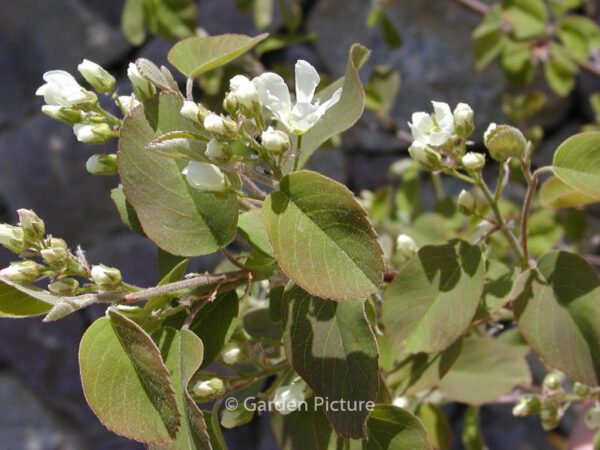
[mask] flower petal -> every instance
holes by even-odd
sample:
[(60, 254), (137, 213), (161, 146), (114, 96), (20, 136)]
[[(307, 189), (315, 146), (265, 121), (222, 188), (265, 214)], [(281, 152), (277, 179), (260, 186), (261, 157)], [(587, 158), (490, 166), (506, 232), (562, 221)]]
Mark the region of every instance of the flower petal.
[(342, 91), (342, 88), (340, 88), (335, 91), (331, 97), (320, 105), (318, 106), (317, 113), (319, 116), (319, 118), (323, 116), (326, 112), (329, 109), (335, 105), (340, 100)]
[(317, 71), (311, 64), (304, 60), (298, 60), (295, 66), (296, 99), (297, 103), (312, 102), (316, 88), (320, 81), (320, 77)]
[(292, 108), (291, 103), (289, 90), (282, 77), (274, 73), (268, 72), (253, 79), (253, 82), (256, 87), (261, 103), (278, 117), (280, 121), (285, 122), (289, 116)]
[(454, 117), (449, 105), (446, 103), (433, 101), (434, 113), (436, 121), (440, 129), (445, 132), (449, 132), (452, 134), (454, 126)]
[(305, 102), (299, 102), (293, 108), (291, 116), (289, 130), (295, 134), (303, 134), (315, 125), (321, 117), (319, 114), (317, 105)]

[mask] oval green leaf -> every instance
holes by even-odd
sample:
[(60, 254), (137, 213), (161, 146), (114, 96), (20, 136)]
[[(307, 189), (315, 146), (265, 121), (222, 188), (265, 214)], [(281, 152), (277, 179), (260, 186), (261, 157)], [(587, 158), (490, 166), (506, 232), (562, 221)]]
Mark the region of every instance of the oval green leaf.
[(559, 147), (554, 156), (553, 166), (554, 173), (565, 183), (578, 191), (593, 197), (600, 198), (600, 132), (590, 132), (578, 134), (572, 137), (563, 142)]
[(365, 406), (367, 402), (375, 402), (378, 390), (378, 351), (375, 337), (366, 318), (363, 301), (337, 303), (312, 296), (297, 286), (291, 286), (284, 292), (284, 343), (287, 356), (293, 367), (319, 397), (326, 398), (330, 401), (344, 401), (348, 405), (356, 405), (362, 402), (362, 407), (329, 409), (325, 412), (330, 423), (337, 433), (346, 438), (362, 439), (366, 437), (366, 423), (369, 411)]
[(600, 198), (590, 196), (575, 189), (564, 182), (560, 178), (552, 177), (543, 183), (539, 191), (540, 203), (543, 207), (550, 208), (575, 208), (594, 203), (599, 202)]
[(135, 210), (145, 234), (160, 247), (171, 254), (182, 256), (195, 256), (213, 253), (233, 240), (236, 233), (238, 210), (235, 194), (222, 194), (202, 193), (192, 188), (181, 174), (185, 162), (164, 157), (146, 149), (146, 145), (156, 137), (172, 131), (187, 131), (198, 134), (198, 128), (190, 121), (178, 114), (183, 101), (179, 95), (171, 93), (163, 93), (158, 97), (137, 108), (125, 118), (120, 140), (118, 158), (119, 172), (127, 199)]
[(0, 318), (21, 318), (37, 316), (49, 312), (61, 299), (61, 297), (56, 296), (32, 286), (26, 287), (4, 279), (0, 281)]
[(477, 310), (484, 286), (484, 263), (480, 248), (463, 241), (454, 240), (443, 245), (422, 247), (419, 251), (403, 268), (385, 292), (384, 299), (383, 321), (390, 336), (397, 346), (403, 346), (407, 352), (414, 353), (424, 352), (428, 353), (441, 351), (447, 348), (464, 334)]
[(380, 404), (372, 411), (367, 424), (368, 430), (368, 439), (363, 446), (364, 450), (433, 450), (433, 447), (429, 439), (426, 431), (419, 419), (408, 411), (391, 405), (386, 405)]
[(267, 230), (276, 258), (282, 269), (296, 284), (312, 294), (324, 298), (335, 300), (362, 299), (374, 293), (382, 282), (384, 269), (382, 250), (377, 240), (376, 234), (364, 210), (346, 187), (326, 177), (310, 171), (298, 171), (281, 179), (280, 190), (269, 195), (264, 206), (264, 214)]
[(179, 42), (172, 47), (168, 54), (168, 61), (182, 73), (189, 78), (194, 78), (204, 73), (224, 65), (235, 59), (248, 51), (257, 44), (266, 38), (269, 34), (265, 33), (254, 37), (238, 34), (226, 34), (214, 36), (198, 37), (193, 37), (185, 39)]
[(600, 297), (600, 283), (595, 269), (580, 256), (566, 252), (553, 251), (542, 256), (538, 262), (537, 268), (524, 273), (517, 281), (513, 295), (513, 307), (519, 328), (527, 341), (549, 366), (562, 371), (574, 380), (590, 386), (598, 386), (600, 382)]

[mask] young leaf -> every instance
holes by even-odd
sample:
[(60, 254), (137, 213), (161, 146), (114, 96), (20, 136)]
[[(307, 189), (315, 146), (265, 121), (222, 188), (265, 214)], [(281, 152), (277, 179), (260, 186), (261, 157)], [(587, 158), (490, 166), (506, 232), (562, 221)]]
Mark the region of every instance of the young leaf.
[(0, 318), (21, 318), (37, 316), (49, 312), (56, 304), (60, 302), (61, 298), (39, 289), (33, 286), (27, 287), (2, 279), (0, 282)]
[(386, 405), (380, 404), (375, 407), (368, 420), (368, 440), (363, 443), (363, 450), (434, 450), (426, 431), (419, 419), (406, 410), (390, 405)]
[(367, 48), (355, 43), (350, 49), (346, 71), (344, 77), (317, 94), (317, 98), (321, 100), (330, 98), (334, 91), (341, 87), (342, 91), (340, 100), (327, 113), (320, 121), (303, 136), (299, 167), (304, 167), (311, 155), (325, 142), (333, 136), (346, 130), (356, 123), (363, 113), (365, 98), (362, 83), (359, 76), (358, 71), (368, 58), (370, 52)]
[(273, 256), (273, 249), (268, 237), (265, 225), (263, 210), (262, 208), (257, 208), (243, 213), (239, 216), (238, 225), (239, 232), (243, 238), (257, 250), (268, 256)]
[(122, 187), (118, 187), (111, 190), (111, 198), (116, 207), (122, 222), (126, 225), (133, 231), (145, 237), (145, 235), (135, 211), (126, 198)]
[(331, 402), (342, 400), (351, 404), (362, 402), (363, 407), (349, 408), (329, 408), (325, 412), (329, 421), (336, 432), (343, 437), (361, 439), (366, 437), (366, 423), (368, 411), (364, 404), (370, 401), (374, 402), (378, 391), (378, 353), (376, 340), (365, 315), (363, 302), (358, 301), (338, 303), (312, 296), (298, 287), (292, 285), (284, 292), (284, 343), (287, 355), (293, 367), (317, 395)]
[(447, 450), (452, 446), (453, 435), (451, 426), (446, 416), (439, 406), (428, 403), (421, 403), (416, 411), (416, 415), (422, 423), (434, 447), (440, 450)]
[(192, 377), (201, 365), (203, 357), (203, 347), (202, 342), (195, 334), (185, 329), (179, 331), (172, 328), (163, 328), (155, 333), (153, 337), (160, 350), (166, 366), (170, 373), (176, 396), (178, 408), (182, 413), (181, 425), (173, 442), (168, 445), (149, 445), (150, 449), (161, 450), (210, 450), (211, 446), (206, 424), (202, 413), (188, 392), (188, 385)]
[(179, 42), (172, 47), (168, 54), (168, 61), (182, 73), (189, 78), (194, 78), (204, 73), (222, 66), (230, 62), (249, 50), (269, 35), (265, 33), (252, 38), (241, 34), (226, 34), (214, 36), (200, 37), (192, 37)]
[(160, 352), (150, 337), (136, 324), (118, 312), (110, 311), (110, 318), (102, 318), (95, 321), (85, 333), (80, 343), (79, 358), (81, 376), (84, 393), (88, 404), (104, 425), (112, 431), (131, 439), (147, 443), (168, 443), (175, 436), (181, 422), (173, 387), (169, 378), (169, 372), (162, 360)]
[(515, 314), (519, 328), (527, 341), (549, 366), (562, 371), (574, 380), (592, 386), (600, 385), (600, 303), (598, 299), (600, 295), (600, 283), (595, 269), (580, 256), (562, 251), (552, 251), (541, 257), (536, 268), (530, 270), (519, 277), (512, 295)]
[(282, 333), (282, 327), (281, 322), (275, 322), (271, 320), (271, 314), (269, 308), (263, 307), (259, 307), (248, 310), (243, 317), (243, 327), (247, 334), (256, 339), (264, 339), (277, 342), (281, 341)]
[(126, 0), (123, 9), (121, 20), (121, 28), (124, 35), (129, 42), (133, 45), (138, 46), (142, 44), (146, 38), (145, 21), (144, 0)]
[(520, 40), (530, 39), (544, 34), (548, 18), (548, 12), (543, 0), (503, 0), (503, 14), (506, 20), (510, 22), (512, 26), (512, 31), (515, 37)]
[(528, 386), (531, 382), (531, 375), (523, 354), (510, 346), (490, 338), (468, 338), (463, 340), (463, 344), (458, 357), (448, 372), (441, 380), (439, 388), (449, 399), (463, 403), (478, 405), (495, 401), (503, 395), (508, 393), (516, 386)]
[(469, 407), (464, 414), (463, 421), (462, 442), (466, 450), (485, 450), (486, 446), (484, 441), (479, 419), (480, 407)]
[(269, 195), (264, 206), (264, 216), (268, 234), (277, 260), (284, 272), (299, 286), (314, 295), (334, 300), (347, 300), (364, 298), (375, 292), (382, 281), (384, 268), (381, 248), (365, 212), (346, 187), (326, 177), (310, 171), (299, 171), (284, 177), (280, 183), (280, 189)]
[(238, 214), (236, 196), (232, 194), (216, 194), (199, 192), (190, 186), (181, 174), (185, 162), (164, 157), (147, 150), (145, 146), (157, 136), (172, 131), (198, 131), (194, 124), (178, 114), (183, 102), (177, 94), (165, 92), (143, 107), (138, 107), (125, 119), (119, 143), (119, 171), (127, 199), (135, 209), (142, 227), (148, 237), (164, 250), (179, 256), (194, 256), (211, 253), (228, 244), (234, 239)]
[(552, 177), (543, 183), (539, 191), (540, 203), (544, 208), (574, 208), (593, 203), (600, 202), (600, 197), (592, 197), (573, 188), (556, 177)]
[(404, 346), (405, 350), (412, 353), (424, 352), (429, 353), (444, 350), (457, 340), (468, 328), (477, 309), (484, 288), (484, 264), (480, 248), (463, 241), (454, 240), (443, 245), (422, 247), (419, 251), (405, 266), (385, 292), (383, 318), (388, 333), (397, 346)]
[(590, 132), (578, 134), (572, 137), (563, 142), (559, 147), (554, 156), (553, 163), (553, 168), (555, 175), (568, 185), (569, 185), (578, 191), (593, 197), (600, 198), (600, 132)]

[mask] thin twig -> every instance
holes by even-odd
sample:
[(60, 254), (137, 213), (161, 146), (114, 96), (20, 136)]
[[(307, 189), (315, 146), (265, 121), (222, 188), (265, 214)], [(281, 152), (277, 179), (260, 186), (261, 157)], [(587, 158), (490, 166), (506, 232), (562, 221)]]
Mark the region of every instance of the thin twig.
[(251, 178), (246, 175), (242, 173), (239, 173), (240, 177), (246, 186), (252, 191), (259, 196), (263, 198), (263, 199), (267, 197), (268, 194), (257, 185)]
[(489, 13), (491, 9), (489, 5), (486, 4), (479, 0), (454, 0), (458, 3), (478, 13), (478, 14), (485, 15)]
[(238, 261), (236, 257), (230, 252), (225, 248), (221, 248), (221, 253), (224, 255), (227, 260), (240, 269), (244, 271), (250, 271), (250, 269)]
[(539, 176), (543, 173), (548, 172), (552, 172), (552, 168), (550, 166), (542, 167), (531, 174), (530, 163), (522, 163), (523, 173), (528, 184), (528, 188), (521, 213), (520, 222), (520, 244), (526, 263), (529, 259), (528, 244), (528, 225), (529, 211), (531, 207), (532, 200), (539, 183)]
[(186, 99), (189, 101), (193, 101), (193, 84), (194, 82), (192, 78), (187, 78), (186, 85)]

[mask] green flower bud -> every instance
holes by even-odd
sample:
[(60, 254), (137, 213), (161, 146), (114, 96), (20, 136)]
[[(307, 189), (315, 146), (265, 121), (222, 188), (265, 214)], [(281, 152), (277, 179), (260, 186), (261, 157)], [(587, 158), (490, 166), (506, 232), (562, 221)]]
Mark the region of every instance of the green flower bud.
[(405, 234), (399, 234), (396, 239), (396, 250), (398, 254), (402, 257), (403, 261), (406, 261), (413, 257), (418, 251), (418, 247), (414, 240), (409, 236)]
[(600, 408), (594, 407), (588, 410), (585, 417), (585, 423), (587, 427), (593, 430), (600, 429)]
[(106, 291), (111, 291), (119, 288), (122, 282), (122, 278), (121, 273), (118, 269), (105, 266), (106, 265), (94, 265), (91, 270), (91, 276), (94, 282), (101, 290)]
[(198, 104), (192, 101), (188, 101), (184, 101), (180, 111), (180, 114), (184, 117), (194, 122), (198, 122), (199, 120), (200, 108)]
[(290, 138), (287, 134), (281, 131), (276, 130), (272, 127), (268, 127), (266, 131), (261, 134), (261, 142), (264, 148), (273, 153), (277, 155), (282, 154), (289, 150), (291, 146)]
[(415, 141), (408, 150), (410, 155), (412, 159), (416, 161), (423, 167), (428, 170), (435, 170), (440, 168), (442, 159), (441, 155), (430, 147), (429, 146), (418, 141)]
[(86, 168), (89, 173), (95, 175), (118, 175), (117, 166), (117, 154), (95, 154), (88, 159), (86, 163)]
[(192, 390), (198, 401), (202, 402), (209, 401), (213, 399), (221, 397), (225, 391), (225, 387), (223, 381), (219, 378), (213, 378), (208, 380), (202, 381), (198, 381), (194, 386)]
[(73, 131), (78, 141), (89, 144), (103, 144), (107, 142), (112, 138), (116, 136), (115, 133), (107, 123), (93, 123), (89, 124), (80, 123), (73, 125)]
[(232, 138), (235, 138), (237, 135), (237, 124), (232, 120), (228, 118), (223, 117), (214, 113), (210, 113), (203, 121), (203, 125), (206, 130), (214, 134), (220, 135)]
[(463, 103), (459, 103), (453, 112), (455, 133), (462, 138), (467, 138), (471, 136), (475, 129), (474, 122), (474, 113), (471, 107), (467, 104)]
[(47, 240), (47, 247), (53, 247), (51, 248), (59, 247), (68, 250), (67, 242), (63, 240), (63, 239), (51, 237), (51, 238)]
[(562, 384), (565, 380), (565, 375), (558, 371), (549, 372), (545, 377), (543, 381), (543, 387), (548, 390), (553, 391), (557, 390), (561, 388)]
[(241, 350), (238, 345), (233, 344), (229, 344), (224, 350), (222, 354), (222, 358), (224, 363), (229, 365), (233, 365), (237, 363), (241, 360)]
[(10, 264), (7, 268), (0, 270), (0, 277), (16, 283), (28, 284), (39, 278), (45, 268), (41, 265), (29, 260)]
[(40, 252), (43, 259), (49, 266), (56, 267), (63, 267), (66, 263), (69, 257), (69, 253), (65, 248), (61, 247), (51, 247), (42, 250)]
[(560, 421), (560, 415), (558, 407), (556, 403), (552, 401), (547, 401), (542, 404), (542, 407), (540, 413), (540, 417), (543, 429), (547, 431), (551, 430), (557, 427)]
[(517, 402), (513, 408), (512, 413), (515, 416), (519, 417), (537, 414), (541, 411), (541, 403), (538, 397), (532, 395), (528, 395), (521, 398)]
[(205, 154), (206, 157), (212, 161), (219, 162), (225, 162), (230, 159), (231, 153), (226, 147), (214, 138), (213, 138), (208, 142)]
[(581, 383), (577, 382), (575, 382), (573, 386), (573, 393), (576, 395), (581, 398), (585, 398), (589, 395), (590, 389), (590, 387)]
[(44, 105), (41, 109), (43, 113), (53, 119), (61, 121), (71, 126), (84, 120), (86, 115), (81, 111), (77, 109), (55, 105)]
[(132, 85), (136, 98), (143, 102), (144, 101), (149, 99), (156, 94), (156, 90), (155, 86), (146, 79), (139, 71), (135, 63), (130, 63), (127, 71), (127, 75)]
[(99, 65), (91, 61), (84, 59), (82, 63), (78, 65), (78, 70), (84, 78), (97, 92), (106, 93), (112, 93), (115, 87), (116, 81), (112, 75)]
[(504, 162), (511, 157), (518, 158), (522, 158), (525, 154), (527, 147), (527, 142), (521, 131), (509, 125), (497, 125), (492, 122), (484, 135), (484, 143), (492, 158), (500, 162)]
[(459, 212), (467, 216), (472, 215), (476, 210), (477, 204), (476, 206), (476, 201), (472, 194), (466, 190), (462, 190), (458, 197), (457, 204)]
[(237, 112), (239, 108), (239, 104), (236, 95), (231, 92), (229, 92), (225, 97), (223, 103), (223, 107), (225, 111), (232, 115), (236, 113)]
[(63, 278), (50, 283), (48, 286), (49, 291), (54, 294), (62, 296), (73, 296), (77, 294), (79, 287), (79, 283), (76, 279), (70, 278)]
[(461, 159), (462, 164), (465, 169), (470, 171), (477, 172), (481, 171), (485, 164), (485, 155), (479, 153), (473, 152), (467, 152)]
[(25, 249), (24, 232), (22, 228), (6, 224), (0, 224), (0, 244), (6, 248), (14, 253), (18, 254), (22, 253)]
[(32, 210), (20, 209), (17, 212), (19, 217), (20, 225), (23, 229), (25, 241), (38, 244), (44, 237), (45, 233), (45, 226), (44, 221), (37, 216)]

